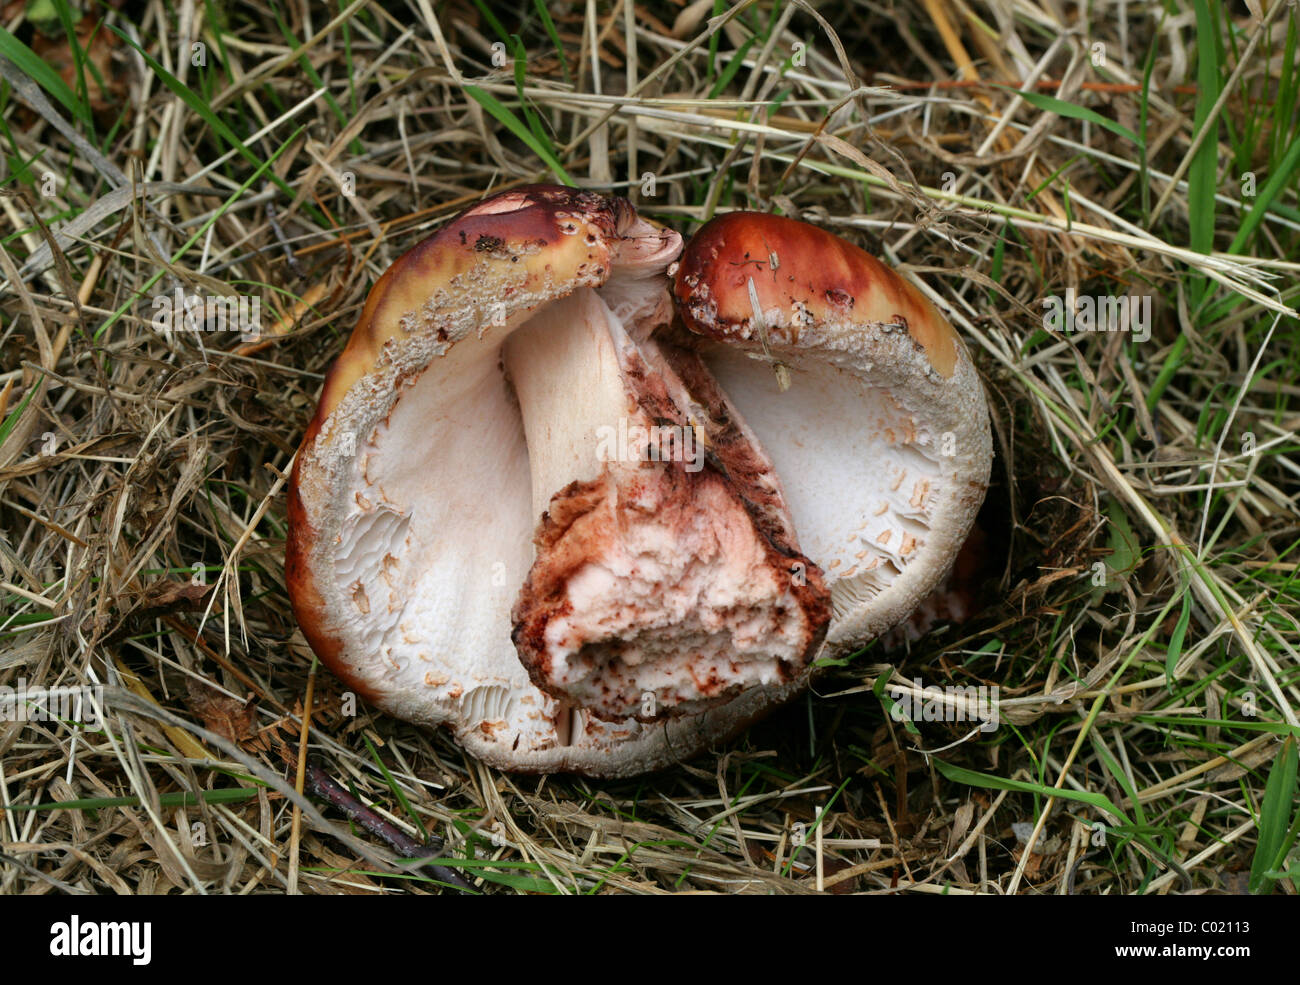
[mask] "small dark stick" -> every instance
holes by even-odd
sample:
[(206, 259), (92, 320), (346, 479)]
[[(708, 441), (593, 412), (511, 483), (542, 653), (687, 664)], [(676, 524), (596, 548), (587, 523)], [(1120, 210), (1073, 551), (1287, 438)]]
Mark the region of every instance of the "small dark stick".
[[(288, 265), (295, 276), (302, 277), (303, 271), (285, 234), (277, 221), (277, 213), (273, 198), (266, 201), (266, 215), (270, 226), (285, 255)], [(271, 187), (268, 182), (264, 187), (269, 191)]]
[[(333, 805), (370, 833), (382, 839), (403, 858), (421, 858), (442, 849), (441, 839), (432, 839), (430, 844), (424, 844), (411, 837), (359, 801), (320, 767), (310, 762), (306, 765), (304, 780), (307, 792)], [(462, 891), (476, 892), (475, 887), (455, 870), (429, 862), (424, 863), (438, 880), (451, 885)]]

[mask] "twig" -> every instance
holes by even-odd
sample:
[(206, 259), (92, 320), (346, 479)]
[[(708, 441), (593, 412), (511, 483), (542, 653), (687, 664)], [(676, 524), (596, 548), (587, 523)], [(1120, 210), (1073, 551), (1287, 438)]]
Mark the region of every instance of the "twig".
[[(442, 840), (434, 838), (427, 845), (415, 839), (362, 803), (316, 764), (307, 762), (304, 772), (305, 790), (342, 811), (347, 817), (372, 834), (382, 839), (402, 857), (412, 859), (425, 858), (442, 850)], [(475, 887), (453, 869), (426, 860), (421, 867), (427, 867), (435, 878), (464, 892), (476, 892)]]

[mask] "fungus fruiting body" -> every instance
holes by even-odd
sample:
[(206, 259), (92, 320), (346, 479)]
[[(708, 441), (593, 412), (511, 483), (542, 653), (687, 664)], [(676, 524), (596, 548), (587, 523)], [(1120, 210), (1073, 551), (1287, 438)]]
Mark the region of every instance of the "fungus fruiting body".
[(735, 212), (706, 224), (684, 250), (679, 235), (641, 219), (627, 202), (558, 186), (528, 186), (488, 198), (398, 259), (371, 291), (358, 326), (328, 379), (294, 467), (286, 568), (296, 614), (312, 647), (343, 680), (394, 716), (449, 727), (470, 752), (503, 769), (625, 775), (662, 767), (724, 737), (803, 688), (818, 652), (856, 646), (900, 621), (944, 575), (984, 494), (990, 456), (987, 417), (974, 367), (951, 328), (913, 287), (858, 249), (814, 227), (769, 216)]

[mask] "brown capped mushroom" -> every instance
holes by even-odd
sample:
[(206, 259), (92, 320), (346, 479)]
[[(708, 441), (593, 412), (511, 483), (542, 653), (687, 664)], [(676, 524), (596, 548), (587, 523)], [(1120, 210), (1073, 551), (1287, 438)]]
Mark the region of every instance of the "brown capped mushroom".
[(384, 710), (412, 721), (448, 725), (471, 752), (501, 768), (617, 774), (642, 772), (691, 754), (798, 690), (829, 623), (829, 595), (816, 568), (799, 553), (778, 484), (738, 415), (707, 385), (693, 393), (694, 358), (652, 338), (673, 315), (665, 269), (680, 251), (680, 236), (640, 220), (627, 202), (560, 187), (539, 186), (503, 193), (471, 209), (399, 259), (372, 290), (357, 328), (329, 379), (294, 468), (286, 568), (297, 617), (314, 649), (343, 679)]
[(675, 270), (674, 292), (684, 324), (698, 337), (697, 352), (761, 440), (780, 477), (804, 553), (825, 572), (834, 610), (826, 645), (834, 651), (855, 648), (902, 621), (943, 578), (956, 557), (986, 493), (992, 453), (987, 409), (977, 373), (957, 334), (917, 288), (859, 248), (813, 225), (768, 214), (733, 212), (710, 221), (693, 236)]
[[(675, 289), (690, 333), (672, 329), (666, 270), (681, 250), (680, 237), (638, 218), (627, 202), (554, 186), (532, 186), (488, 198), (399, 259), (372, 290), (355, 333), (332, 371), (294, 467), (286, 570), (295, 610), (312, 647), (345, 681), (388, 712), (421, 723), (448, 725), (468, 750), (499, 768), (625, 776), (688, 757), (799, 691), (828, 631), (838, 647), (853, 645), (906, 615), (905, 600), (937, 583), (978, 503), (988, 471), (988, 422), (970, 360), (944, 321), (907, 285), (863, 254), (810, 226), (714, 222), (700, 231), (679, 266)], [(762, 253), (768, 275), (748, 257), (755, 232), (780, 248)], [(838, 460), (859, 453), (876, 456), (875, 465)], [(935, 450), (951, 438), (958, 451), (945, 457)], [(777, 385), (774, 358), (791, 386)]]

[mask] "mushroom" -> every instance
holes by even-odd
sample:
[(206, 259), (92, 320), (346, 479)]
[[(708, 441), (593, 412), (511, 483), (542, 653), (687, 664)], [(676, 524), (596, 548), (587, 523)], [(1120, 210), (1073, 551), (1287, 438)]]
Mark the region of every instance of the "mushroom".
[[(955, 331), (918, 289), (861, 249), (816, 226), (774, 215), (735, 211), (709, 221), (692, 238), (675, 270), (674, 293), (684, 325), (701, 340), (694, 348), (760, 437), (781, 479), (803, 550), (826, 573), (834, 611), (826, 643), (832, 653), (856, 648), (903, 621), (942, 580), (958, 554), (986, 493), (992, 455), (987, 407), (976, 369)], [(758, 372), (756, 361), (775, 368)]]
[(734, 214), (705, 225), (668, 276), (682, 248), (679, 235), (640, 218), (626, 201), (557, 186), (528, 186), (485, 199), (397, 260), (372, 289), (355, 332), (331, 372), (298, 455), (290, 486), (286, 576), (296, 615), (315, 653), (360, 695), (401, 719), (448, 726), (467, 750), (500, 769), (613, 776), (656, 770), (724, 738), (800, 691), (823, 644), (853, 647), (896, 622), (943, 576), (982, 497), (990, 453), (986, 410), (971, 360), (946, 323), (913, 288), (862, 252), (813, 227), (765, 216)]

